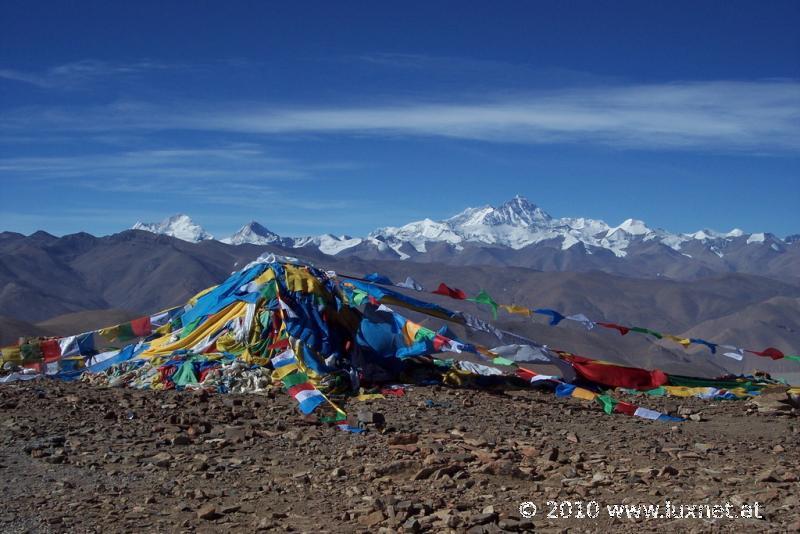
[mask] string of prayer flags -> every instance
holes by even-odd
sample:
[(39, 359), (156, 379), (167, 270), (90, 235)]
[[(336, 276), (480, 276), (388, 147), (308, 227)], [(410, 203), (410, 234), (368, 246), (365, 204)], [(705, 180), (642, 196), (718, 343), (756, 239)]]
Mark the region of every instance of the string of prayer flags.
[[(717, 354), (717, 347), (728, 349), (725, 356), (741, 360), (745, 352), (773, 359), (787, 359), (800, 362), (800, 356), (788, 356), (774, 346), (760, 351), (749, 350), (727, 345), (719, 345), (700, 338), (688, 338), (660, 332), (649, 328), (637, 326), (627, 326), (609, 322), (595, 322), (582, 313), (567, 316), (556, 310), (548, 308), (529, 309), (523, 306), (498, 303), (483, 289), (476, 297), (468, 298), (463, 290), (449, 287), (445, 283), (441, 283), (433, 293), (460, 300), (466, 300), (489, 305), (494, 319), (497, 319), (497, 311), (499, 307), (511, 314), (529, 316), (534, 313), (550, 316), (549, 325), (554, 326), (559, 324), (565, 319), (581, 323), (588, 331), (597, 326), (616, 330), (623, 336), (630, 332), (634, 332), (648, 335), (660, 340), (667, 339), (687, 348), (693, 344), (704, 345), (713, 354)], [(389, 278), (378, 273), (373, 273), (360, 280), (378, 284), (391, 285), (422, 291), (422, 286), (415, 282), (411, 277), (407, 277), (406, 282), (393, 284)], [(486, 330), (485, 328), (476, 328)]]
[(532, 384), (546, 384), (555, 385), (554, 392), (557, 397), (570, 397), (597, 403), (601, 406), (604, 412), (610, 415), (616, 413), (648, 419), (669, 422), (683, 422), (684, 418), (667, 415), (657, 411), (637, 406), (633, 404), (615, 399), (607, 394), (599, 394), (584, 388), (564, 382), (557, 377), (538, 374), (528, 369), (518, 367), (515, 375)]

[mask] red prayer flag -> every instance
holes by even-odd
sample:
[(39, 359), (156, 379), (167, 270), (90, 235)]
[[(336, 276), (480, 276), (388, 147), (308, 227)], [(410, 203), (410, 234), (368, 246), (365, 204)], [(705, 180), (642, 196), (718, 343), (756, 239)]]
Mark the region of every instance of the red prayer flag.
[(302, 391), (310, 390), (314, 390), (316, 388), (309, 382), (304, 382), (293, 386), (288, 389), (288, 394), (294, 397)]
[(267, 347), (268, 351), (269, 350), (283, 349), (289, 347), (290, 342), (288, 338), (286, 338), (277, 341)]
[(131, 321), (131, 328), (135, 337), (142, 337), (149, 336), (152, 332), (151, 321), (149, 315), (148, 317), (144, 317)]
[(771, 347), (759, 352), (750, 350), (746, 351), (756, 355), (764, 357), (768, 357), (774, 360), (781, 359), (785, 356), (781, 351), (773, 347)]
[(637, 408), (637, 406), (623, 401), (619, 401), (614, 407), (614, 412), (632, 416), (634, 415)]
[(463, 291), (457, 288), (449, 288), (445, 283), (441, 283), (436, 290), (431, 293), (452, 297), (451, 298), (462, 300), (466, 300), (467, 296)]
[(433, 342), (433, 348), (437, 351), (441, 351), (443, 346), (448, 346), (450, 341), (449, 339), (437, 333), (434, 337)]
[(613, 323), (598, 322), (597, 325), (608, 328), (615, 329), (619, 331), (622, 336), (626, 335), (630, 330), (630, 328), (620, 325)]
[(40, 342), (40, 349), (42, 353), (43, 358), (46, 363), (57, 361), (61, 356), (61, 352), (59, 344), (57, 340), (52, 339)]
[(571, 362), (578, 375), (582, 378), (589, 381), (612, 387), (622, 387), (640, 390), (654, 389), (667, 383), (669, 377), (662, 371), (657, 369), (651, 370), (621, 366), (603, 363), (576, 355), (569, 355), (564, 358)]

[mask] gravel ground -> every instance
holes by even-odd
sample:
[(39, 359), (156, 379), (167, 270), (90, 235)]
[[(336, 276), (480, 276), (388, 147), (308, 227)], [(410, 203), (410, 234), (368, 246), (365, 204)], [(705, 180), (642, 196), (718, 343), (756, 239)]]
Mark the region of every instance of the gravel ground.
[[(0, 386), (0, 479), (4, 505), (0, 511), (0, 532), (136, 532), (213, 531), (405, 532), (590, 531), (732, 531), (778, 532), (800, 530), (798, 419), (795, 410), (770, 415), (743, 401), (709, 402), (696, 399), (634, 398), (646, 407), (696, 416), (685, 423), (658, 423), (622, 415), (606, 416), (597, 406), (535, 390), (487, 391), (414, 386), (405, 396), (350, 404), (345, 409), (383, 414), (386, 426), (355, 435), (300, 417), (289, 397), (277, 389), (266, 396), (143, 391), (91, 387), (83, 383), (38, 382)], [(664, 504), (665, 499), (683, 505), (726, 505), (735, 518), (610, 518), (606, 506), (630, 503)], [(531, 501), (539, 508), (532, 519), (520, 516), (519, 505)], [(759, 518), (740, 518), (742, 507), (757, 502)], [(549, 501), (556, 502), (556, 518), (548, 518)], [(580, 517), (598, 510), (597, 518)]]

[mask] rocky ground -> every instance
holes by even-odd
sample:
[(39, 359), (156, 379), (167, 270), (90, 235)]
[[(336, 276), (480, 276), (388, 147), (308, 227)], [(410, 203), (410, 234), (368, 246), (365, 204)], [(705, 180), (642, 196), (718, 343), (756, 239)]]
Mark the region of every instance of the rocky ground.
[[(35, 382), (0, 386), (0, 532), (136, 532), (290, 530), (319, 532), (442, 531), (473, 532), (520, 531), (736, 531), (800, 531), (798, 419), (794, 410), (769, 415), (742, 401), (710, 402), (694, 399), (636, 399), (651, 408), (696, 415), (685, 423), (659, 423), (621, 415), (607, 416), (594, 405), (533, 390), (495, 392), (415, 386), (406, 396), (349, 404), (348, 411), (366, 410), (384, 415), (386, 427), (355, 435), (301, 418), (289, 397), (277, 390), (270, 396), (215, 395), (95, 388), (82, 383)], [(674, 503), (726, 505), (739, 516), (742, 505), (760, 503), (760, 518), (714, 519), (685, 518), (637, 519), (610, 518), (605, 506), (626, 503), (663, 504), (667, 498)], [(573, 504), (572, 518), (548, 518), (548, 501)], [(580, 518), (578, 501), (598, 503), (598, 518)], [(520, 516), (519, 505), (529, 500), (539, 508), (532, 520)]]

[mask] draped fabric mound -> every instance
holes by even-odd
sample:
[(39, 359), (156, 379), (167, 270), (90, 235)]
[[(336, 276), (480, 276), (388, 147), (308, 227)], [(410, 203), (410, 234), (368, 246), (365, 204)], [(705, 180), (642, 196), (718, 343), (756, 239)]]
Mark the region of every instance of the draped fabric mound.
[[(496, 385), (547, 388), (560, 397), (569, 396), (597, 404), (603, 411), (657, 420), (681, 421), (677, 418), (612, 398), (609, 390), (619, 387), (655, 395), (697, 396), (722, 399), (752, 397), (773, 381), (732, 377), (722, 381), (670, 376), (659, 370), (634, 369), (555, 350), (503, 331), (475, 317), (412, 297), (390, 288), (391, 280), (376, 273), (362, 279), (343, 278), (307, 265), (273, 257), (232, 274), (228, 279), (195, 295), (188, 303), (123, 324), (61, 338), (29, 338), (1, 350), (5, 368), (14, 371), (0, 378), (0, 382), (48, 377), (65, 380), (79, 379), (98, 385), (148, 389), (203, 390), (240, 393), (261, 393), (278, 384), (297, 402), (298, 410), (349, 431), (358, 431), (341, 406), (348, 400), (380, 397), (403, 392), (398, 383), (441, 383), (456, 387), (492, 387)], [(525, 340), (525, 344), (505, 344), (492, 349), (457, 338), (445, 323), (435, 331), (393, 310), (394, 305), (472, 330)], [(459, 300), (468, 299), (464, 292), (441, 284), (435, 292)], [(483, 291), (471, 301), (488, 305), (496, 318), (498, 304)], [(540, 309), (555, 325), (565, 317), (555, 310)], [(423, 288), (410, 278), (397, 286), (419, 291)], [(559, 375), (538, 373), (534, 366), (546, 364)], [(582, 322), (589, 320), (580, 315), (566, 318)], [(521, 312), (517, 307), (507, 307), (512, 314)]]

